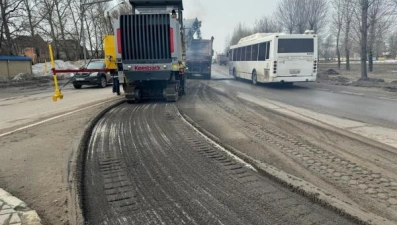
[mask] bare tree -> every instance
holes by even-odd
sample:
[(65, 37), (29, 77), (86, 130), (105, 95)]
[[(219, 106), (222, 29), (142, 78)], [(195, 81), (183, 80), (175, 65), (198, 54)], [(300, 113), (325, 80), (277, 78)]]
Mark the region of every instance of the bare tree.
[(25, 13), (24, 20), (23, 18), (22, 26), (32, 37), (36, 34), (35, 30), (37, 26), (43, 19), (44, 18), (40, 17), (37, 11), (37, 5), (35, 1), (27, 0), (23, 0), (23, 6)]
[(315, 33), (319, 33), (319, 32), (322, 28), (326, 27), (327, 22), (328, 2), (329, 1), (323, 0), (306, 0), (306, 5), (301, 8), (306, 8), (307, 6), (307, 11), (306, 15), (307, 15), (308, 28), (315, 31)]
[(55, 8), (55, 1), (51, 0), (40, 0), (37, 2), (39, 5), (39, 14), (43, 19), (42, 23), (40, 23), (37, 27), (39, 31), (53, 41), (53, 45), (55, 48), (55, 58), (58, 59), (60, 58), (59, 44), (58, 40), (58, 36), (55, 21), (56, 23)]
[(270, 17), (266, 16), (265, 16), (258, 20), (256, 21), (254, 25), (253, 31), (256, 33), (273, 33), (280, 32), (282, 31), (281, 27), (277, 24), (275, 20)]
[(335, 27), (336, 31), (336, 52), (338, 64), (338, 69), (341, 69), (341, 55), (340, 42), (342, 29), (343, 23), (343, 1), (345, 0), (333, 0), (332, 4), (334, 9), (333, 22), (333, 26)]
[(388, 40), (388, 48), (389, 56), (393, 58), (393, 60), (396, 56), (397, 58), (397, 32), (395, 32), (391, 34)]
[(296, 27), (297, 22), (295, 4), (296, 0), (282, 0), (277, 6), (276, 10), (275, 15), (282, 27), (288, 31), (288, 33), (292, 34)]
[(360, 51), (361, 65), (361, 80), (364, 80), (368, 79), (367, 66), (367, 62), (368, 33), (369, 26), (368, 19), (368, 14), (370, 7), (374, 4), (376, 0), (358, 0), (357, 4), (358, 3), (360, 15), (360, 47), (361, 53)]
[(293, 12), (295, 19), (296, 23), (294, 28), (295, 32), (300, 34), (304, 33), (305, 30), (308, 29), (309, 7), (310, 7), (309, 4), (311, 4), (312, 0), (296, 0), (292, 2), (293, 6)]
[(82, 58), (83, 52), (82, 53), (83, 48), (80, 45), (81, 41), (80, 18), (80, 0), (70, 0), (70, 4), (68, 5), (69, 9), (69, 13), (70, 20), (69, 24), (70, 29), (66, 30), (66, 34), (76, 43), (80, 43), (73, 49), (76, 53), (76, 57), (78, 58)]
[(252, 29), (249, 28), (244, 25), (245, 24), (239, 23), (235, 28), (231, 36), (229, 45), (234, 45), (238, 43), (240, 39), (247, 36), (252, 34), (253, 33)]
[(70, 48), (67, 43), (66, 40), (67, 40), (66, 35), (66, 21), (67, 13), (69, 13), (68, 9), (69, 9), (68, 5), (70, 5), (71, 1), (69, 0), (53, 0), (55, 5), (54, 8), (56, 16), (56, 21), (54, 21), (54, 26), (56, 27), (57, 33), (57, 38), (61, 40), (62, 44), (57, 46), (59, 47), (58, 52), (61, 51), (65, 53), (66, 57), (66, 59), (70, 60), (71, 59)]
[[(368, 37), (368, 48), (367, 46), (368, 52), (368, 68), (369, 72), (373, 72), (373, 60), (375, 48), (377, 44), (382, 40), (383, 35), (390, 27), (394, 17), (393, 16), (395, 10), (395, 6), (389, 1), (385, 0), (373, 0), (372, 4), (368, 12), (368, 24), (369, 28)], [(379, 52), (375, 55), (378, 56)]]
[(0, 37), (0, 53), (9, 55), (8, 54), (13, 55), (12, 48), (12, 42), (13, 34), (20, 30), (20, 24), (18, 24), (17, 20), (21, 14), (21, 10), (23, 2), (23, 0), (0, 0), (0, 11), (1, 15), (0, 22), (1, 20)]
[(327, 20), (327, 16), (328, 8), (327, 0), (282, 0), (278, 5), (275, 14), (277, 19), (281, 25), (283, 29), (287, 30), (291, 34), (295, 32), (298, 33), (303, 33), (307, 29), (313, 30), (317, 33), (326, 26)]
[(350, 0), (343, 0), (343, 5), (342, 12), (344, 25), (343, 29), (344, 35), (344, 43), (346, 62), (346, 70), (350, 70), (350, 52), (352, 47), (351, 38), (351, 28), (353, 19), (354, 3)]
[(321, 44), (321, 49), (320, 53), (323, 58), (327, 61), (332, 57), (333, 57), (334, 53), (334, 44), (333, 35), (328, 35), (325, 39)]

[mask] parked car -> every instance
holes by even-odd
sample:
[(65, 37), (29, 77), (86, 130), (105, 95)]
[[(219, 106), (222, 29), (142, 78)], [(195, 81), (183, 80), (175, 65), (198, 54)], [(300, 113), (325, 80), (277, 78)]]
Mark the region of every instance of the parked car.
[[(84, 85), (93, 85), (97, 86), (101, 88), (106, 88), (107, 84), (112, 83), (112, 78), (110, 74), (105, 72), (87, 72), (83, 73), (79, 72), (74, 74), (74, 78), (72, 82), (72, 83), (75, 89), (79, 89)], [(92, 61), (88, 63), (88, 65), (82, 67), (81, 69), (85, 68), (88, 69), (105, 69), (106, 65), (104, 60), (95, 60), (97, 61)]]

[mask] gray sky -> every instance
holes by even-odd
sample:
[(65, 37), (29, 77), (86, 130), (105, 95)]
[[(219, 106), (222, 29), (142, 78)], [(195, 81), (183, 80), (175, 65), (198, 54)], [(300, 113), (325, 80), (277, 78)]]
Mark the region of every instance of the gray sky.
[[(214, 35), (214, 51), (219, 52), (223, 52), (225, 45), (225, 40), (228, 35), (232, 33), (236, 25), (240, 22), (251, 27), (255, 22), (255, 21), (265, 15), (270, 15), (275, 11), (277, 3), (281, 0), (204, 0), (183, 0), (184, 8), (184, 17), (188, 19), (197, 17), (202, 23), (201, 29), (203, 38), (209, 39)], [(113, 5), (115, 5), (121, 0), (113, 0)]]
[(184, 6), (184, 17), (188, 19), (198, 17), (198, 19), (202, 21), (202, 25), (201, 29), (203, 38), (208, 39), (212, 36), (214, 36), (214, 50), (217, 52), (223, 52), (225, 45), (225, 39), (233, 30), (236, 25), (241, 22), (248, 26), (252, 26), (255, 21), (265, 15), (270, 15), (275, 11), (277, 3), (281, 0), (204, 0), (183, 0)]

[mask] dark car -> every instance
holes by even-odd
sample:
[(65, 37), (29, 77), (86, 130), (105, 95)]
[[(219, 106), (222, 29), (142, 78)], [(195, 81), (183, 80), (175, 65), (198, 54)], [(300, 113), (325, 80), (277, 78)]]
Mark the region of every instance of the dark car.
[[(101, 88), (106, 88), (107, 84), (112, 82), (112, 78), (110, 74), (105, 72), (83, 72), (85, 73), (78, 72), (80, 73), (75, 73), (74, 76), (72, 83), (74, 87), (74, 88), (79, 89), (84, 85), (93, 85), (97, 86)], [(87, 66), (84, 66), (80, 69), (84, 68), (89, 69), (105, 69), (105, 64), (104, 60), (99, 60), (97, 61), (93, 61), (89, 62)]]

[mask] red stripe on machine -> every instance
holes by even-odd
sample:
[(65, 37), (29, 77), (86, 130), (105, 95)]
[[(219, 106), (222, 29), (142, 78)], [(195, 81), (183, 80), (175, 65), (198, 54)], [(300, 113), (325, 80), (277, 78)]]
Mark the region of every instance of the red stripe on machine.
[(172, 28), (170, 28), (170, 43), (171, 53), (174, 53), (174, 29)]

